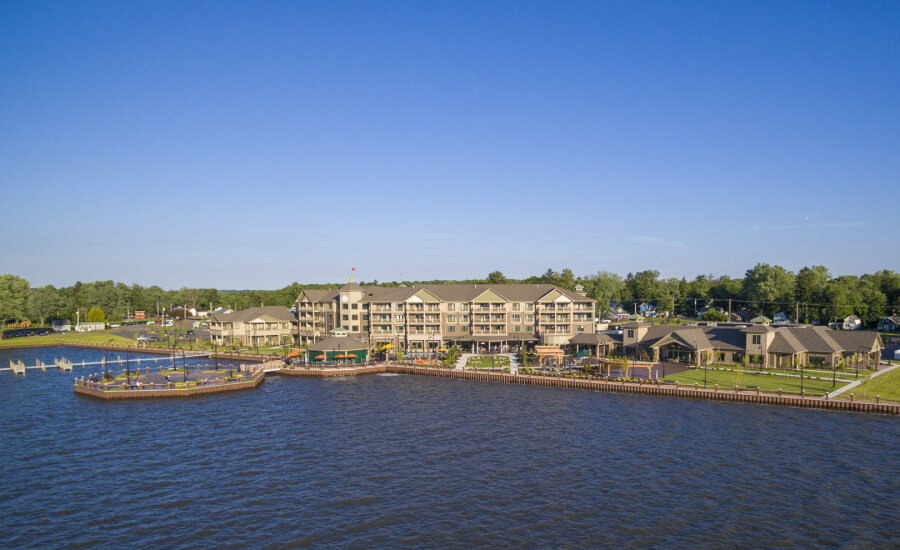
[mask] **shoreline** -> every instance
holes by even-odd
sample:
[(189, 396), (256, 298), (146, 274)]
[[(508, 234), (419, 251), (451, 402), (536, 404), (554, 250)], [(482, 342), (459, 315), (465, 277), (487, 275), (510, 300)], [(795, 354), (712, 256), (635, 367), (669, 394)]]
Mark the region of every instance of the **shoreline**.
[[(798, 396), (793, 394), (786, 395), (752, 390), (736, 391), (732, 390), (661, 384), (657, 381), (636, 382), (578, 379), (519, 374), (491, 373), (453, 369), (399, 365), (392, 362), (364, 366), (341, 368), (295, 368), (265, 369), (268, 374), (299, 377), (325, 377), (350, 376), (385, 373), (408, 374), (539, 386), (664, 396), (812, 408), (885, 414), (900, 415), (900, 403), (884, 402), (839, 398)], [(143, 397), (174, 397), (253, 388), (257, 387), (266, 373), (260, 368), (259, 379), (254, 381), (179, 390), (148, 390), (123, 392), (117, 398), (139, 393)], [(56, 347), (69, 347), (170, 355), (172, 350), (112, 345), (67, 343), (63, 344), (10, 346), (4, 349), (26, 349)], [(227, 360), (239, 360), (260, 363), (272, 360), (272, 356), (243, 355), (209, 352), (209, 356)], [(106, 392), (76, 385), (76, 393), (110, 399), (114, 398), (102, 396)], [(155, 395), (159, 392), (179, 392), (174, 394)]]

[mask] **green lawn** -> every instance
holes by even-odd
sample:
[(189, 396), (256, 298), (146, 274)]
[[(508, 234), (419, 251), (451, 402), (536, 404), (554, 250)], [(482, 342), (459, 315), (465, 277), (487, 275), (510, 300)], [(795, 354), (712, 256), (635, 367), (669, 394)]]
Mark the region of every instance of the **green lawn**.
[(467, 359), (466, 368), (491, 368), (510, 367), (509, 358), (506, 356), (472, 356)]
[(118, 344), (133, 345), (135, 340), (111, 334), (107, 332), (93, 332), (77, 333), (71, 332), (67, 334), (53, 334), (41, 336), (31, 336), (11, 338), (5, 338), (0, 341), (0, 347), (4, 347), (24, 345), (64, 345), (68, 343), (101, 344)]
[[(801, 389), (801, 382), (800, 378), (769, 375), (764, 375), (726, 372), (714, 370), (707, 370), (707, 381), (708, 387), (713, 387), (717, 383), (721, 389), (730, 389), (736, 384), (742, 388), (754, 388), (758, 386), (762, 391), (777, 392), (780, 387), (785, 393), (794, 393), (799, 394)], [(700, 369), (694, 369), (677, 374), (665, 376), (664, 382), (673, 382), (677, 381), (681, 384), (692, 385), (697, 382), (701, 388), (704, 384), (704, 371)], [(833, 389), (831, 379), (823, 380), (815, 380), (805, 379), (802, 384), (807, 395), (821, 395), (834, 389), (838, 389), (846, 384), (839, 382)]]
[(855, 397), (859, 398), (872, 399), (877, 395), (884, 399), (894, 401), (900, 401), (900, 367), (890, 372), (868, 381), (853, 389), (846, 392), (838, 397), (844, 397), (849, 399), (849, 394), (853, 393)]

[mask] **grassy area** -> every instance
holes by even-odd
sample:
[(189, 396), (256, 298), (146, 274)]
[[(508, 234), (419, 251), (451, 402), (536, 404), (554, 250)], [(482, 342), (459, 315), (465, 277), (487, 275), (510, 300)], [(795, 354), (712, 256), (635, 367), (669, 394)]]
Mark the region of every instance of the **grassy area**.
[(71, 332), (66, 334), (53, 334), (41, 336), (32, 336), (12, 338), (5, 338), (0, 341), (0, 348), (4, 347), (26, 345), (64, 345), (68, 343), (99, 344), (117, 344), (132, 345), (136, 342), (132, 339), (110, 334), (107, 332), (93, 332), (77, 333)]
[(900, 402), (900, 369), (893, 370), (874, 379), (866, 381), (859, 386), (839, 396), (849, 398), (849, 393), (853, 393), (856, 398), (873, 399), (877, 395), (883, 399)]
[[(718, 384), (721, 389), (730, 389), (735, 385), (745, 388), (754, 388), (758, 387), (763, 391), (776, 392), (780, 389), (787, 393), (799, 394), (801, 390), (801, 378), (768, 375), (726, 372), (709, 369), (706, 373), (708, 387)], [(700, 369), (694, 369), (665, 377), (664, 382), (673, 383), (677, 380), (680, 384), (691, 385), (698, 383), (702, 388), (704, 383), (704, 371)], [(823, 380), (803, 379), (803, 387), (807, 395), (821, 395), (844, 386), (840, 381), (833, 389), (831, 379)]]
[[(763, 372), (768, 373), (788, 374), (798, 376), (802, 373), (800, 368), (794, 370), (781, 368), (758, 369), (746, 367), (742, 367), (710, 365), (710, 368), (715, 369), (720, 368), (741, 370), (741, 372), (750, 374)], [(803, 369), (802, 372), (804, 377), (808, 379), (812, 377), (827, 378), (831, 381), (832, 375), (832, 370), (828, 369)], [(836, 375), (837, 379), (852, 380), (857, 380), (856, 369), (847, 369), (844, 371), (837, 370)], [(864, 378), (868, 375), (864, 368), (859, 370), (859, 378)]]
[(466, 366), (468, 368), (493, 368), (508, 367), (510, 366), (509, 357), (505, 356), (472, 356), (467, 359)]

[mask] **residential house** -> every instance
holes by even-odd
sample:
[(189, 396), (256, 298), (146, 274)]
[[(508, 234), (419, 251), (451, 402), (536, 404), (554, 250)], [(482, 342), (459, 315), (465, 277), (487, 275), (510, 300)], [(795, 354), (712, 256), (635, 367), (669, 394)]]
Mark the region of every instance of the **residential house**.
[(210, 340), (214, 343), (220, 345), (265, 346), (288, 344), (296, 341), (297, 329), (296, 317), (285, 306), (264, 306), (251, 308), (229, 313), (212, 313), (209, 317)]
[(773, 322), (777, 324), (785, 324), (791, 322), (787, 314), (783, 312), (778, 312), (773, 317)]
[(51, 323), (52, 331), (56, 332), (72, 331), (72, 326), (71, 321), (67, 320), (53, 320)]
[(877, 329), (882, 331), (895, 332), (900, 330), (900, 316), (888, 316), (880, 318), (877, 324)]
[(844, 330), (857, 330), (862, 328), (862, 322), (860, 318), (856, 315), (851, 315), (843, 319), (839, 326)]
[(77, 332), (87, 332), (102, 331), (106, 329), (106, 322), (81, 322), (76, 325), (75, 330)]

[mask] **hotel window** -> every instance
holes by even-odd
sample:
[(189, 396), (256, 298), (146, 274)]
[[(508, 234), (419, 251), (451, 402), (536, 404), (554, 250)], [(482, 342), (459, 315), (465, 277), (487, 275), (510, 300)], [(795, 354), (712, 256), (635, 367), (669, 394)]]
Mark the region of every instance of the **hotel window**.
[(627, 335), (629, 339), (634, 338), (634, 331), (633, 329), (629, 329), (627, 332)]
[(448, 328), (448, 332), (452, 333), (455, 332), (455, 326), (449, 326)]
[(577, 330), (580, 331), (584, 331), (584, 325), (578, 325), (578, 326)]
[(532, 332), (533, 328), (533, 326), (531, 325), (526, 325), (525, 329), (527, 333), (528, 332)]
[(518, 314), (513, 314), (512, 316), (512, 320), (513, 322), (517, 322), (520, 321), (520, 315)]
[(448, 311), (455, 311), (455, 304), (453, 303), (449, 303), (447, 307), (448, 309)]
[(468, 332), (468, 327), (466, 326), (461, 326), (460, 329), (461, 332)]
[(525, 304), (525, 308), (528, 312), (529, 311), (533, 310), (533, 304), (531, 303), (527, 303)]
[(752, 338), (752, 343), (756, 345), (759, 345), (761, 342), (761, 336), (759, 335), (753, 335)]
[(358, 316), (357, 314), (353, 314), (352, 316), (352, 320), (356, 321), (358, 320)]
[(342, 320), (346, 321), (349, 320), (349, 316), (347, 314), (343, 314), (345, 315), (342, 315)]
[(353, 325), (352, 327), (352, 331), (354, 332), (358, 332), (359, 330), (359, 329), (358, 325)]
[(469, 304), (465, 303), (462, 303), (460, 307), (460, 311), (468, 311), (469, 307)]
[(395, 320), (397, 322), (403, 322), (403, 315), (396, 315)]
[(464, 322), (468, 322), (468, 315), (467, 315), (463, 314), (465, 315), (460, 315), (460, 321), (466, 323)]
[(355, 309), (354, 310), (358, 309), (358, 305), (357, 303), (353, 303), (352, 305), (351, 303), (351, 309)]
[(513, 303), (512, 306), (512, 310), (515, 311), (519, 311), (520, 309), (520, 304), (518, 303)]
[(514, 325), (513, 330), (515, 332), (519, 332), (520, 330), (520, 325)]
[(531, 314), (526, 314), (525, 317), (525, 321), (528, 322), (532, 321), (533, 319), (533, 315)]
[(453, 314), (448, 314), (447, 318), (449, 323), (455, 322), (455, 315)]

